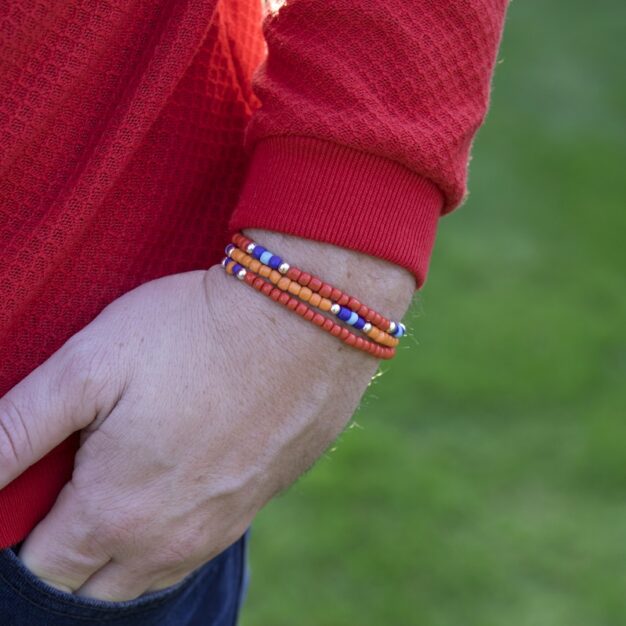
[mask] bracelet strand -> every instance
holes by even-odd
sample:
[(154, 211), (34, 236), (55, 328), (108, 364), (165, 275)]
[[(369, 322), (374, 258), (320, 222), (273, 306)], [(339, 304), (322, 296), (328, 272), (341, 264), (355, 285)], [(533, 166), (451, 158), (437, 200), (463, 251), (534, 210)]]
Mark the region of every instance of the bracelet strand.
[(350, 311), (327, 298), (322, 298), (318, 293), (314, 293), (309, 287), (303, 286), (286, 276), (281, 274), (267, 265), (263, 265), (260, 261), (247, 254), (239, 248), (230, 244), (225, 248), (228, 256), (244, 267), (266, 278), (280, 289), (300, 298), (304, 301), (325, 312), (329, 311), (347, 324), (361, 331), (376, 342), (389, 347), (396, 347), (400, 341), (377, 327), (366, 321), (355, 312)]
[(384, 346), (358, 336), (353, 333), (348, 329), (321, 314), (316, 312), (310, 307), (253, 272), (228, 257), (224, 257), (222, 265), (227, 273), (232, 275), (277, 302), (283, 305), (317, 326), (322, 328), (348, 345), (382, 359), (392, 359), (396, 352), (395, 348)]
[[(232, 237), (232, 244), (257, 260), (293, 280), (337, 304), (356, 313), (365, 320), (396, 338), (406, 335), (406, 326), (400, 322), (395, 322), (389, 319), (363, 304), (359, 300), (324, 282), (317, 277), (285, 262), (282, 258), (263, 247), (241, 233), (237, 231)], [(342, 317), (350, 314), (342, 313)], [(228, 245), (225, 251), (228, 255)]]

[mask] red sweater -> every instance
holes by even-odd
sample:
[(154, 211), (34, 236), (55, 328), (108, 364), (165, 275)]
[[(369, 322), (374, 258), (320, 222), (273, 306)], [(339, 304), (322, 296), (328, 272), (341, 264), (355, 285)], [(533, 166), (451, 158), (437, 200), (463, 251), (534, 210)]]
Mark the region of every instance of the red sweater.
[[(291, 0), (277, 13), (263, 18), (260, 0), (110, 0), (86, 5), (78, 0), (11, 0), (0, 7), (0, 397), (116, 298), (142, 283), (164, 275), (208, 267), (219, 260), (232, 229), (254, 226), (333, 243), (399, 263), (414, 273), (417, 289), (424, 283), (439, 216), (457, 207), (464, 197), (469, 146), (488, 109), (490, 84), (507, 0)], [(75, 433), (0, 492), (0, 548), (22, 540), (51, 507), (63, 484), (70, 478), (79, 436)]]

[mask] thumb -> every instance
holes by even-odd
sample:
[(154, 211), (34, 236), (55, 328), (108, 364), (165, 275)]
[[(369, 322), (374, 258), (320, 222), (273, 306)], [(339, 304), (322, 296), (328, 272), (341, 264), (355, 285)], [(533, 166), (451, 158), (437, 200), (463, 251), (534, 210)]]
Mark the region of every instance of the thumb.
[(86, 426), (93, 421), (102, 405), (102, 395), (107, 385), (102, 350), (95, 347), (95, 342), (75, 334), (58, 350), (16, 385), (0, 399), (0, 490), (74, 432)]

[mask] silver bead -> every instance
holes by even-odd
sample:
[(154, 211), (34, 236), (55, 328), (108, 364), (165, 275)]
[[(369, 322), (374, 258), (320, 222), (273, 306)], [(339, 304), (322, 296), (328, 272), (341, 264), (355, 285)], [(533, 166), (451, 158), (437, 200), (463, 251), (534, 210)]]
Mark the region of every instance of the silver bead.
[(368, 333), (370, 332), (372, 328), (372, 324), (368, 322), (366, 322), (363, 327), (362, 330), (364, 333)]
[(246, 248), (247, 253), (250, 254), (253, 252), (256, 246), (256, 244), (254, 243), (250, 243)]
[(288, 263), (284, 262), (278, 267), (279, 274), (280, 273), (284, 275), (289, 271), (290, 267)]
[(337, 314), (340, 312), (341, 308), (337, 303), (335, 303), (331, 305), (330, 312), (336, 315)]
[(393, 335), (396, 331), (397, 330), (397, 326), (395, 322), (394, 321), (390, 321), (390, 323), (388, 331), (387, 330), (388, 333)]
[(230, 260), (229, 257), (224, 257), (221, 263), (221, 265), (225, 268)]
[(236, 276), (239, 280), (243, 280), (245, 278), (246, 274), (247, 273), (245, 269), (242, 269), (237, 272)]

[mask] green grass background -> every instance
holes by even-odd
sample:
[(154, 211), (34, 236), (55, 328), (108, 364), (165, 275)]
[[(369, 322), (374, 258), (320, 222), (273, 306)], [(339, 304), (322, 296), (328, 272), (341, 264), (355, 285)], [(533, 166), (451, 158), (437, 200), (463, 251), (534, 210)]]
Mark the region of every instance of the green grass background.
[(467, 204), (441, 220), (429, 277), (406, 321), (414, 333), (396, 359), (382, 366), (353, 422), (332, 451), (284, 495), (272, 502), (258, 517), (251, 537), (251, 583), (242, 619), (243, 626), (405, 626), (623, 626), (626, 622), (626, 225), (624, 161), (626, 96), (623, 47), (626, 10), (623, 0), (602, 2), (514, 0), (510, 6), (493, 86), (490, 112), (474, 143)]

